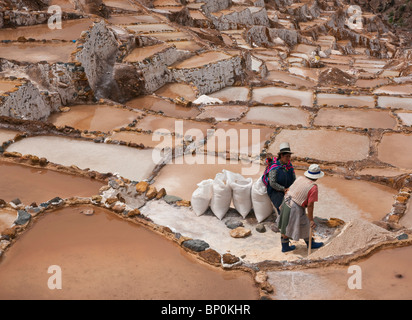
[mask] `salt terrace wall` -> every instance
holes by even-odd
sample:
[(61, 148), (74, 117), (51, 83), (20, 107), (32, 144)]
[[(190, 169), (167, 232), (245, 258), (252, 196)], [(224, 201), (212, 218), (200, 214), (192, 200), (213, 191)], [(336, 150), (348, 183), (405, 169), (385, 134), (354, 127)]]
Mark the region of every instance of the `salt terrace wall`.
[(28, 120), (43, 119), (48, 117), (52, 111), (56, 111), (56, 106), (59, 106), (58, 97), (55, 95), (49, 95), (46, 91), (41, 91), (29, 81), (23, 81), (22, 83), (17, 85), (15, 89), (5, 93), (0, 98), (0, 116), (5, 116), (15, 118)]
[(236, 80), (242, 77), (244, 72), (243, 70), (242, 61), (243, 60), (241, 56), (233, 56), (228, 59), (217, 61), (200, 67), (192, 68), (171, 68), (174, 79), (178, 82), (192, 83), (198, 90), (200, 94), (208, 94), (232, 85), (236, 82)]
[(188, 54), (183, 51), (177, 50), (175, 46), (171, 46), (147, 58), (142, 61), (132, 63), (140, 74), (143, 79), (144, 85), (144, 89), (147, 94), (152, 93), (167, 83), (173, 81), (173, 75), (167, 66), (170, 66), (183, 58), (187, 58)]
[(83, 68), (79, 63), (61, 63), (49, 64), (46, 62), (42, 62), (29, 66), (27, 72), (31, 79), (36, 79), (37, 82), (50, 92), (56, 92), (59, 97), (61, 106), (80, 102), (85, 102), (91, 99), (93, 94)]
[(248, 8), (243, 8), (245, 9), (239, 11), (235, 10), (233, 12), (226, 14), (222, 14), (218, 16), (212, 14), (208, 16), (212, 21), (216, 29), (221, 30), (225, 30), (236, 29), (240, 26), (245, 25), (260, 25), (269, 26), (269, 19), (265, 7), (257, 11), (253, 12)]

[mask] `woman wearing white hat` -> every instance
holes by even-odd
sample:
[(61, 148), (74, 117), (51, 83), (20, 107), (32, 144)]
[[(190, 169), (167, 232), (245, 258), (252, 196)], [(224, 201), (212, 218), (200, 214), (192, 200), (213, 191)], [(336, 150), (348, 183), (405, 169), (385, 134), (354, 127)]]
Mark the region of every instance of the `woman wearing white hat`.
[(277, 157), (271, 158), (266, 159), (267, 167), (262, 177), (262, 179), (267, 188), (267, 192), (270, 198), (278, 213), (280, 210), (280, 206), (283, 202), (284, 196), (288, 189), (293, 183), (296, 179), (296, 177), (293, 166), (291, 162), (291, 156), (292, 154), (289, 143), (285, 142), (280, 144), (279, 151)]
[[(313, 219), (314, 203), (318, 201), (318, 188), (315, 181), (325, 175), (317, 164), (312, 164), (304, 174), (304, 176), (298, 177), (289, 189), (282, 204), (278, 224), (281, 232), (282, 252), (287, 252), (295, 249), (295, 246), (291, 246), (289, 243), (289, 238), (297, 241), (303, 238), (309, 247), (310, 228), (314, 228), (316, 226)], [(312, 238), (311, 248), (315, 249), (320, 247), (324, 244), (321, 242), (315, 242)], [(307, 207), (307, 214), (306, 216), (305, 209)]]

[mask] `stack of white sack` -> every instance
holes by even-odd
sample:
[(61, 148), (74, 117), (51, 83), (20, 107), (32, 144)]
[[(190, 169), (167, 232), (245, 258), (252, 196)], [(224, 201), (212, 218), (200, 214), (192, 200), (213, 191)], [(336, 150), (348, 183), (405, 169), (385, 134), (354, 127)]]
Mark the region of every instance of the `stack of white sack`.
[(253, 208), (257, 221), (261, 222), (270, 216), (273, 212), (273, 206), (261, 177), (253, 183), (253, 178), (245, 178), (241, 175), (224, 169), (221, 173), (216, 174), (215, 179), (208, 179), (203, 181), (198, 184), (198, 188), (193, 192), (191, 200), (192, 208), (197, 216), (204, 214), (210, 206), (212, 211), (216, 217), (222, 220), (230, 208), (233, 198), (233, 204), (235, 208), (244, 219)]
[(251, 194), (252, 203), (255, 215), (258, 222), (261, 222), (267, 218), (272, 214), (273, 210), (273, 206), (269, 196), (267, 192), (267, 189), (265, 185), (262, 180), (262, 176), (259, 179), (255, 181), (252, 187)]

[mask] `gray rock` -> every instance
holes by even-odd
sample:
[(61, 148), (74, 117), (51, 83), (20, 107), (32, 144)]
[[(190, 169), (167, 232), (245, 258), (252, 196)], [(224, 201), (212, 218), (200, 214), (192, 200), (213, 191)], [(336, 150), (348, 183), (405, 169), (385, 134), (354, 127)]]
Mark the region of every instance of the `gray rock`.
[(399, 240), (404, 240), (408, 239), (408, 234), (404, 233), (400, 235), (396, 238)]
[(14, 224), (19, 225), (23, 225), (29, 222), (31, 218), (31, 215), (24, 210), (18, 210), (18, 216), (16, 220), (15, 219)]
[(169, 204), (176, 203), (174, 202), (180, 201), (183, 199), (181, 198), (176, 196), (170, 195), (165, 195), (163, 199)]
[(191, 240), (187, 240), (182, 243), (183, 246), (191, 250), (198, 252), (206, 250), (208, 247), (209, 249), (209, 244), (202, 240), (198, 239), (189, 239)]
[(256, 225), (256, 231), (260, 233), (262, 233), (266, 232), (266, 229), (264, 225), (260, 223)]
[(230, 219), (226, 221), (225, 224), (229, 229), (236, 229), (238, 227), (243, 227), (243, 223), (239, 220)]

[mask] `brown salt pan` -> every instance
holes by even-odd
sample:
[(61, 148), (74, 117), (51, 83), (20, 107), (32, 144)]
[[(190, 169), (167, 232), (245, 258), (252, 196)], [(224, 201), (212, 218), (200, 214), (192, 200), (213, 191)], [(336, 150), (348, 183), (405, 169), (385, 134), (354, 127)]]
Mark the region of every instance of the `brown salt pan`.
[[(201, 112), (195, 107), (186, 107), (178, 105), (172, 102), (158, 97), (152, 96), (144, 96), (129, 101), (125, 104), (131, 108), (142, 110), (149, 110), (157, 112), (163, 112), (164, 115), (169, 116), (180, 118), (194, 118)], [(167, 95), (171, 92), (166, 92)]]
[(161, 43), (156, 45), (136, 48), (124, 59), (124, 61), (129, 62), (140, 62), (144, 60), (144, 59), (164, 50), (170, 47), (170, 46), (165, 43)]
[(332, 109), (321, 109), (318, 113), (313, 124), (323, 126), (342, 126), (366, 128), (384, 128), (393, 129), (396, 125), (396, 120), (392, 117), (390, 115), (388, 111), (366, 110), (346, 109), (342, 110)]
[(74, 176), (45, 169), (27, 167), (22, 165), (0, 162), (0, 175), (3, 180), (8, 182), (0, 185), (0, 198), (8, 202), (16, 198), (20, 199), (22, 203), (28, 205), (35, 201), (38, 204), (49, 200), (57, 196), (62, 198), (66, 198), (74, 196), (85, 197), (91, 196), (98, 193), (99, 190), (104, 184), (95, 180)]
[(369, 140), (368, 136), (354, 133), (344, 132), (329, 130), (291, 130), (283, 129), (276, 137), (274, 143), (270, 145), (268, 151), (274, 154), (278, 152), (280, 143), (289, 141), (295, 156), (302, 157), (308, 157), (321, 160), (332, 161), (340, 161), (361, 160), (366, 158), (369, 153)]
[[(301, 271), (291, 271), (269, 272), (269, 280), (272, 285), (277, 288), (274, 298), (278, 299), (333, 300), (380, 300), (385, 299), (404, 300), (412, 298), (412, 282), (409, 280), (412, 275), (411, 268), (412, 246), (402, 248), (388, 249), (380, 251), (368, 258), (360, 261), (356, 261), (347, 266), (337, 267), (330, 267), (318, 269), (312, 269)], [(361, 284), (361, 289), (352, 289), (347, 285), (352, 282), (351, 278), (355, 273), (358, 276), (356, 284)], [(349, 266), (357, 266), (361, 269), (356, 269), (349, 272)]]
[(186, 100), (192, 101), (196, 99), (196, 94), (194, 88), (190, 85), (183, 83), (171, 83), (164, 85), (162, 88), (158, 89), (155, 93), (160, 96), (172, 99), (175, 99), (179, 97), (183, 97)]
[[(237, 271), (225, 272), (220, 269), (199, 263), (176, 244), (138, 225), (124, 221), (101, 208), (94, 208), (94, 216), (85, 216), (79, 212), (91, 208), (90, 207), (65, 208), (41, 217), (6, 253), (0, 264), (0, 299), (7, 299), (143, 299), (171, 299), (175, 300), (186, 299), (258, 299), (258, 293), (251, 277), (244, 273)], [(47, 271), (50, 265), (59, 265), (62, 272), (62, 290), (50, 290), (47, 286), (50, 275)]]
[(63, 62), (69, 62), (71, 53), (76, 49), (76, 45), (72, 43), (12, 43), (8, 44), (0, 44), (0, 56), (5, 59), (26, 62), (36, 63), (40, 61), (46, 61), (50, 63)]
[[(232, 162), (228, 160), (221, 158), (208, 155), (202, 155), (203, 164), (191, 164), (182, 160), (181, 163), (174, 163), (166, 165), (155, 179), (155, 186), (159, 189), (164, 187), (169, 194), (178, 196), (186, 200), (190, 200), (193, 192), (197, 189), (197, 184), (206, 179), (214, 179), (217, 173), (221, 173), (223, 169), (241, 174), (243, 168), (251, 168), (251, 164), (237, 160)], [(255, 180), (262, 175), (264, 168), (263, 166), (258, 166), (258, 172), (251, 176), (244, 175), (245, 179), (251, 177)]]
[(378, 147), (378, 158), (383, 161), (391, 164), (400, 168), (408, 169), (412, 169), (412, 135), (408, 135), (397, 133), (388, 133), (384, 134)]
[(72, 106), (69, 112), (57, 113), (50, 116), (48, 120), (56, 126), (70, 126), (80, 130), (99, 131), (105, 132), (110, 131), (116, 128), (127, 126), (140, 115), (140, 113), (120, 108), (113, 107), (105, 105), (80, 105), (76, 106)]

